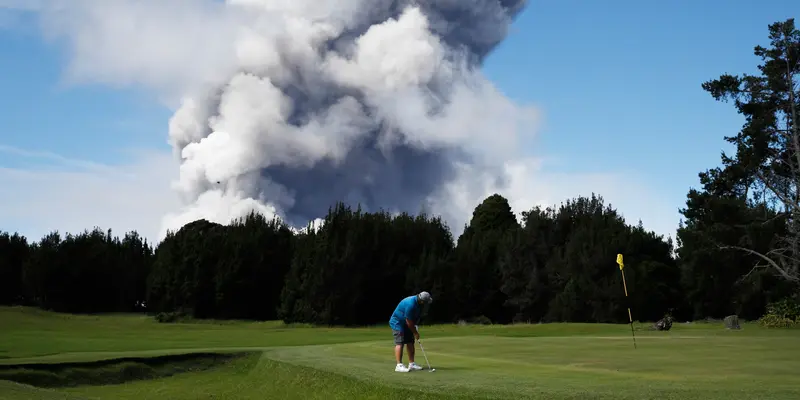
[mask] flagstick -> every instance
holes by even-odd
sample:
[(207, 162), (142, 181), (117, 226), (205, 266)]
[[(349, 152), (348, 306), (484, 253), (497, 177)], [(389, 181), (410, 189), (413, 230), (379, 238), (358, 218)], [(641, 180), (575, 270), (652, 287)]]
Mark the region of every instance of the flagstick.
[[(634, 346), (635, 350), (637, 348), (636, 343), (634, 330), (632, 324), (632, 318), (631, 313), (629, 305), (627, 308), (629, 317), (629, 319)], [(625, 288), (626, 301), (628, 297), (626, 284), (625, 282), (625, 278), (624, 271), (621, 270), (623, 280), (624, 290)]]
[[(627, 287), (624, 272), (624, 265), (622, 257), (622, 254), (618, 254), (617, 261), (619, 265), (620, 271), (622, 275), (624, 290), (626, 298), (627, 303), (628, 297)], [(627, 308), (628, 313), (634, 347), (636, 349), (637, 347), (635, 337), (634, 329), (632, 323), (632, 317), (629, 304)]]

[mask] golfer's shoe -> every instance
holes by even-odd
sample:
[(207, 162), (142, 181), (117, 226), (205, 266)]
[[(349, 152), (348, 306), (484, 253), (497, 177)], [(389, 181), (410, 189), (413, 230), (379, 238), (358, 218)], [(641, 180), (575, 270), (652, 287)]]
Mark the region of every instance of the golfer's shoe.
[(422, 370), (423, 368), (419, 366), (415, 363), (409, 363), (408, 368), (409, 372), (410, 371)]
[(407, 368), (402, 364), (397, 364), (395, 370), (395, 372), (409, 372), (409, 369)]

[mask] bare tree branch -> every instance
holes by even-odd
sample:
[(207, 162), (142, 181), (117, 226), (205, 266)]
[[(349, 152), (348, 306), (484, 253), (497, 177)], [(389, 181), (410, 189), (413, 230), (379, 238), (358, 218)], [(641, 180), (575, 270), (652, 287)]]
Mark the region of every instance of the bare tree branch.
[(766, 269), (770, 267), (768, 265), (760, 264), (756, 264), (749, 272), (738, 279), (737, 278), (736, 283), (739, 283), (745, 280), (757, 270), (762, 269)]
[[(790, 208), (796, 213), (800, 213), (800, 205), (793, 201), (787, 198), (781, 193), (769, 182), (761, 171), (758, 171), (756, 174), (762, 182), (775, 196), (779, 198), (782, 203), (788, 208)], [(800, 155), (800, 152), (797, 153)]]
[[(791, 214), (784, 212), (779, 212), (774, 216), (769, 218), (759, 223), (759, 225), (765, 225), (774, 221), (781, 218), (785, 218), (789, 216)], [(735, 224), (734, 227), (742, 228), (746, 228), (752, 225), (748, 224)]]
[(742, 247), (736, 246), (718, 246), (722, 249), (734, 249), (738, 250), (743, 251), (752, 255), (759, 257), (766, 262), (777, 271), (785, 279), (792, 282), (800, 283), (800, 277), (796, 271), (788, 271), (782, 267), (775, 261), (768, 256), (754, 250)]

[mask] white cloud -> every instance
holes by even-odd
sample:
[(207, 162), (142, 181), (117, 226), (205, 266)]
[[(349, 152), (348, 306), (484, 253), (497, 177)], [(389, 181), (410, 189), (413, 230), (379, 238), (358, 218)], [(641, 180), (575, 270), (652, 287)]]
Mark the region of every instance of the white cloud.
[(533, 205), (554, 206), (573, 198), (580, 196), (589, 197), (593, 193), (602, 197), (606, 205), (610, 205), (620, 213), (629, 225), (636, 225), (640, 219), (645, 228), (674, 239), (679, 219), (678, 209), (639, 176), (632, 173), (597, 172), (593, 173), (567, 173), (547, 171), (535, 165), (516, 164), (508, 167), (509, 173), (517, 178), (511, 180), (512, 184), (507, 193), (512, 207), (517, 212), (529, 210)]
[(232, 15), (225, 12), (222, 3), (215, 1), (181, 0), (162, 1), (158, 0), (99, 0), (41, 0), (34, 4), (23, 6), (23, 1), (11, 1), (12, 6), (38, 12), (44, 37), (63, 45), (71, 56), (64, 75), (68, 83), (97, 83), (120, 87), (143, 86), (157, 91), (167, 103), (175, 105), (182, 95), (199, 86), (217, 83), (213, 78), (235, 66), (231, 63), (234, 53), (232, 36), (236, 33), (236, 25), (231, 22)]
[(75, 233), (98, 226), (103, 229), (112, 229), (118, 236), (133, 229), (152, 241), (158, 241), (162, 216), (179, 206), (176, 195), (170, 189), (171, 180), (177, 176), (177, 165), (169, 152), (147, 151), (134, 153), (132, 162), (117, 166), (110, 166), (83, 160), (73, 160), (52, 153), (33, 151), (0, 145), (0, 160), (12, 155), (30, 161), (47, 161), (55, 164), (55, 168), (27, 168), (0, 166), (0, 206), (0, 229), (18, 231), (35, 241), (53, 230)]
[[(505, 163), (504, 168), (508, 178), (508, 186), (499, 190), (488, 174), (481, 176), (481, 172), (474, 168), (465, 166), (462, 174), (471, 175), (472, 179), (459, 179), (447, 189), (448, 196), (444, 198), (447, 204), (440, 204), (439, 208), (445, 211), (448, 220), (468, 220), (478, 201), (494, 193), (502, 195), (508, 199), (512, 209), (521, 221), (521, 212), (528, 211), (536, 206), (557, 206), (569, 199), (580, 197), (590, 197), (593, 193), (602, 197), (606, 205), (610, 205), (620, 213), (629, 225), (636, 225), (640, 219), (645, 228), (663, 236), (675, 238), (679, 215), (677, 208), (635, 174), (606, 172), (582, 173), (568, 173), (549, 171), (541, 160), (528, 158)], [(454, 232), (462, 232), (462, 226), (450, 226)]]

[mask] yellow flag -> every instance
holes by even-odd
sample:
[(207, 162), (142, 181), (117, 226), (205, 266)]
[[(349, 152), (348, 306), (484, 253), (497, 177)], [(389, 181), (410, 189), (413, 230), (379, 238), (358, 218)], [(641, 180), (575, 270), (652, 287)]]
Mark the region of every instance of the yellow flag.
[(618, 253), (616, 261), (619, 266), (619, 267), (621, 271), (624, 267), (623, 259), (623, 255)]

